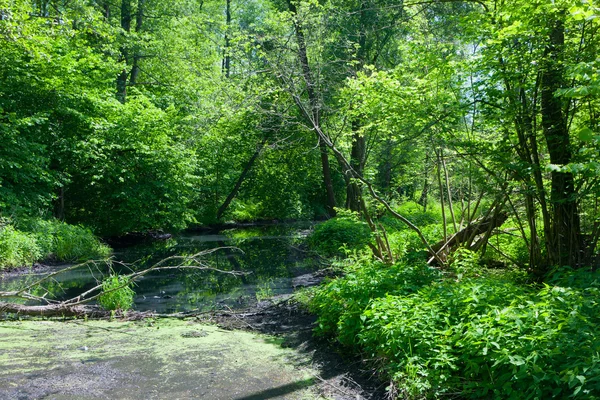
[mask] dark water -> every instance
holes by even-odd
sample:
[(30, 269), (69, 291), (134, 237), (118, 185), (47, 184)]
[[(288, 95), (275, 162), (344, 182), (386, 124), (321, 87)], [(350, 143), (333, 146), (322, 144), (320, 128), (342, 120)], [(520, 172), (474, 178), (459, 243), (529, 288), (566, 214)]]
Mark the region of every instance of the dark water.
[[(112, 267), (118, 274), (146, 268), (158, 261), (171, 256), (186, 256), (210, 249), (224, 248), (204, 257), (207, 265), (219, 269), (252, 272), (248, 275), (239, 277), (213, 271), (179, 270), (154, 271), (135, 282), (134, 289), (136, 293), (134, 309), (141, 311), (152, 310), (163, 313), (197, 310), (204, 311), (215, 309), (242, 308), (265, 297), (293, 292), (292, 278), (316, 270), (317, 262), (300, 249), (310, 226), (293, 225), (225, 230), (217, 234), (183, 234), (165, 242), (133, 247), (115, 252), (114, 259), (126, 264), (113, 263)], [(96, 285), (110, 271), (108, 264), (100, 263), (95, 265), (89, 265), (58, 275), (36, 290), (36, 294), (54, 299), (66, 299), (71, 298)], [(40, 278), (41, 274), (30, 274), (3, 279), (0, 283), (0, 290), (14, 290)]]

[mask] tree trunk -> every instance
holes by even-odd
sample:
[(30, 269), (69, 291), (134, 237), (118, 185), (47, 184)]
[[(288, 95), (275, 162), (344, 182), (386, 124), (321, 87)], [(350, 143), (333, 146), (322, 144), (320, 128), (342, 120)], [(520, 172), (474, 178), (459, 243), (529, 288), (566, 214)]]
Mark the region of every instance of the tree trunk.
[(422, 205), (424, 210), (422, 211), (427, 212), (428, 198), (429, 190), (429, 186), (430, 186), (428, 173), (429, 169), (429, 155), (430, 154), (426, 153), (424, 167), (424, 178), (423, 189), (421, 193), (421, 195), (418, 201), (418, 204)]
[[(355, 173), (362, 177), (366, 159), (366, 141), (364, 136), (359, 133), (361, 123), (358, 117), (354, 117), (351, 124), (353, 133), (350, 160), (350, 164)], [(366, 10), (367, 5), (362, 0), (360, 11), (360, 28), (358, 34), (357, 64), (356, 67), (357, 71), (363, 68), (366, 58)], [(361, 208), (361, 187), (357, 184), (355, 180), (347, 179), (347, 185), (346, 208), (352, 211), (359, 212)]]
[(110, 316), (110, 312), (104, 310), (97, 307), (83, 305), (73, 306), (68, 306), (61, 304), (37, 305), (37, 306), (12, 303), (0, 303), (0, 314), (5, 313), (12, 313), (21, 315), (51, 317), (106, 317)]
[(225, 44), (225, 48), (223, 53), (222, 70), (226, 78), (230, 78), (230, 40), (229, 31), (231, 23), (231, 0), (226, 0), (226, 23)]
[[(310, 124), (320, 128), (318, 98), (317, 98), (314, 87), (315, 86), (311, 71), (310, 65), (308, 59), (305, 38), (301, 23), (296, 19), (294, 25), (296, 38), (298, 46), (297, 54), (302, 70), (303, 77), (305, 81), (306, 87), (311, 109), (310, 111), (312, 120)], [(330, 216), (334, 216), (336, 203), (332, 179), (327, 145), (320, 137), (317, 131), (315, 132), (319, 145), (323, 175), (323, 180), (327, 195), (327, 210)], [(298, 17), (296, 7), (292, 1), (288, 0), (288, 8), (294, 17)]]
[[(363, 176), (366, 154), (366, 141), (364, 136), (357, 133), (358, 126), (358, 122), (354, 123), (356, 129), (353, 138), (350, 161), (350, 164), (354, 170), (358, 175)], [(352, 211), (360, 212), (362, 192), (360, 185), (354, 179), (347, 179), (347, 185), (346, 208)]]
[[(547, 145), (551, 163), (561, 167), (570, 164), (572, 157), (572, 153), (567, 122), (563, 110), (563, 102), (556, 94), (557, 90), (564, 86), (564, 70), (562, 63), (565, 41), (564, 23), (559, 14), (556, 19), (551, 22), (549, 41), (545, 51), (545, 60), (542, 72), (541, 95), (542, 126)], [(572, 172), (552, 171), (551, 176), (551, 199), (552, 215), (551, 236), (545, 240), (551, 264), (577, 266), (581, 264), (582, 241), (576, 189)]]
[(220, 219), (231, 203), (239, 191), (243, 182), (250, 171), (254, 163), (261, 153), (267, 141), (266, 136), (260, 143), (251, 157), (248, 162), (247, 162), (234, 187), (224, 202), (219, 208), (217, 212), (217, 219)]
[(111, 13), (110, 12), (110, 4), (109, 2), (105, 2), (103, 6), (103, 13), (105, 20), (105, 21), (109, 21)]
[[(123, 31), (129, 33), (131, 29), (131, 18), (132, 14), (131, 9), (131, 0), (122, 0), (121, 5), (121, 27)], [(128, 76), (129, 76), (126, 66), (117, 77), (117, 97), (120, 102), (125, 103), (126, 99), (127, 86)], [(121, 50), (121, 58), (127, 66), (128, 58), (128, 52), (125, 46)]]
[[(133, 57), (132, 71), (131, 72), (129, 83), (132, 86), (136, 84), (140, 72), (140, 68), (139, 64), (141, 57), (139, 50), (135, 50)], [(138, 0), (138, 8), (136, 14), (136, 25), (135, 29), (136, 33), (141, 32), (143, 24), (144, 10), (145, 0)]]

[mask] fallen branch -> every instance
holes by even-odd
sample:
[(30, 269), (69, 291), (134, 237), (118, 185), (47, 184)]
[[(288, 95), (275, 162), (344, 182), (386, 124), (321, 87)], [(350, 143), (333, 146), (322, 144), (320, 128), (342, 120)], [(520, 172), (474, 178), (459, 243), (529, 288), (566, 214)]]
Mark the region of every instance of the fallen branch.
[[(222, 270), (205, 264), (203, 258), (207, 255), (226, 248), (241, 251), (232, 247), (221, 247), (200, 252), (190, 256), (172, 256), (164, 259), (143, 270), (121, 275), (124, 279), (122, 284), (107, 291), (103, 290), (102, 282), (88, 290), (76, 296), (66, 300), (58, 301), (35, 295), (31, 291), (38, 287), (46, 281), (53, 278), (62, 273), (93, 264), (97, 265), (98, 261), (91, 261), (61, 269), (42, 278), (20, 290), (0, 292), (0, 299), (18, 299), (37, 302), (44, 304), (32, 305), (8, 302), (0, 302), (0, 314), (11, 313), (23, 315), (54, 317), (60, 316), (65, 317), (89, 317), (98, 318), (109, 317), (111, 313), (96, 306), (85, 305), (99, 298), (101, 295), (122, 289), (151, 272), (163, 270), (184, 269), (191, 269), (205, 271), (210, 271), (237, 276), (245, 276), (252, 272)], [(114, 260), (107, 260), (108, 265), (112, 266)]]
[[(488, 215), (472, 222), (464, 228), (447, 239), (439, 242), (432, 246), (432, 250), (440, 257), (445, 258), (444, 254), (448, 254), (450, 253), (459, 247), (473, 248), (475, 246), (479, 247), (482, 245), (479, 241), (474, 245), (472, 245), (472, 241), (479, 236), (486, 235), (486, 240), (490, 238), (487, 233), (500, 227), (508, 218), (508, 214), (504, 212), (498, 212), (488, 213)], [(430, 264), (434, 259), (433, 257), (429, 260)]]

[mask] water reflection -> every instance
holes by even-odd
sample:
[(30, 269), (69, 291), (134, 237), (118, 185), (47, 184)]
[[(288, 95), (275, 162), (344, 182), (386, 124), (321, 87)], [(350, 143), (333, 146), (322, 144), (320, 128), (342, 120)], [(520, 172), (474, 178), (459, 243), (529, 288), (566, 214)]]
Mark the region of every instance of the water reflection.
[[(293, 277), (315, 270), (318, 263), (299, 248), (305, 239), (308, 226), (294, 226), (235, 229), (224, 231), (217, 235), (182, 234), (166, 242), (156, 243), (150, 246), (138, 246), (116, 252), (114, 258), (126, 264), (113, 264), (117, 273), (129, 273), (131, 268), (140, 269), (146, 268), (158, 261), (170, 256), (189, 256), (205, 250), (223, 247), (223, 249), (208, 255), (205, 259), (210, 266), (223, 270), (253, 272), (245, 276), (235, 276), (214, 271), (180, 270), (155, 271), (141, 278), (135, 285), (135, 309), (141, 311), (152, 310), (163, 313), (195, 310), (204, 311), (214, 309), (241, 308), (266, 296), (292, 292), (291, 282)], [(79, 268), (57, 276), (36, 290), (37, 295), (57, 299), (71, 298), (96, 285), (110, 269), (105, 263)], [(2, 280), (0, 290), (7, 290), (25, 286), (40, 278), (36, 273)]]

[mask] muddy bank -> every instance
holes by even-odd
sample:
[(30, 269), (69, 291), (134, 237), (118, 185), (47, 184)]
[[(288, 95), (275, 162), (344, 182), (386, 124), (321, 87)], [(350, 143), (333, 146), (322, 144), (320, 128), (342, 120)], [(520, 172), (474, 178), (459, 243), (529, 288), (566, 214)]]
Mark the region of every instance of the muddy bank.
[(48, 273), (57, 267), (63, 266), (67, 267), (73, 264), (65, 263), (58, 263), (48, 262), (44, 261), (43, 263), (36, 263), (30, 266), (23, 266), (15, 268), (5, 269), (0, 271), (0, 280), (11, 278), (27, 274), (41, 274)]
[(197, 317), (204, 321), (216, 324), (220, 328), (228, 330), (242, 330), (264, 334), (279, 338), (283, 347), (292, 349), (305, 357), (313, 368), (318, 371), (316, 386), (320, 395), (326, 398), (342, 400), (351, 399), (378, 400), (387, 398), (385, 388), (387, 384), (377, 379), (371, 365), (368, 365), (359, 357), (342, 353), (342, 349), (324, 339), (314, 337), (312, 333), (316, 323), (316, 317), (309, 312), (290, 295), (276, 297), (260, 302), (253, 307), (239, 312), (217, 312)]

